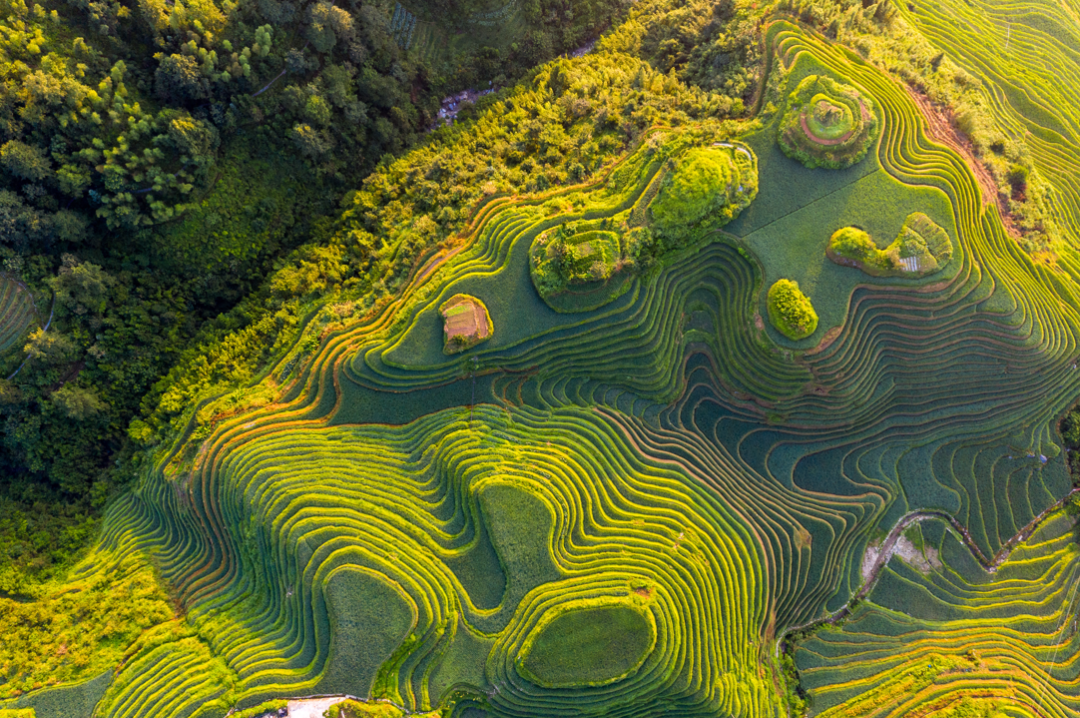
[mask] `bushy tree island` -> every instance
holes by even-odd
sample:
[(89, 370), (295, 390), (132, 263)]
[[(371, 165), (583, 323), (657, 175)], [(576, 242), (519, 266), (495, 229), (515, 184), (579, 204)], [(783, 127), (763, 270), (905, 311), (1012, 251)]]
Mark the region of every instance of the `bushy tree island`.
[(791, 340), (799, 340), (811, 335), (817, 329), (818, 317), (809, 298), (800, 290), (797, 282), (787, 279), (778, 279), (769, 289), (767, 295), (767, 308), (771, 324), (782, 334)]

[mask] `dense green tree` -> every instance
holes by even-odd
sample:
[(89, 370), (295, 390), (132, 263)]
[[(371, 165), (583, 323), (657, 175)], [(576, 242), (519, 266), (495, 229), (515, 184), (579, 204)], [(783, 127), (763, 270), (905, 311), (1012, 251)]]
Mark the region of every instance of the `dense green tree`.
[(17, 140), (11, 140), (0, 146), (0, 160), (5, 168), (15, 176), (25, 180), (34, 181), (40, 181), (50, 176), (51, 172), (49, 159), (40, 148)]
[(89, 313), (100, 314), (106, 309), (106, 301), (109, 288), (115, 285), (115, 280), (98, 266), (88, 262), (80, 262), (74, 255), (64, 254), (62, 260), (62, 264), (56, 276), (48, 282), (54, 294), (55, 300), (61, 308), (78, 315), (83, 315)]
[(208, 83), (200, 70), (199, 65), (193, 57), (176, 54), (172, 54), (162, 59), (155, 73), (155, 91), (159, 98), (176, 102), (181, 104), (204, 99), (209, 95)]
[(92, 389), (68, 383), (51, 395), (52, 404), (68, 418), (80, 421), (92, 419), (103, 413), (107, 408)]

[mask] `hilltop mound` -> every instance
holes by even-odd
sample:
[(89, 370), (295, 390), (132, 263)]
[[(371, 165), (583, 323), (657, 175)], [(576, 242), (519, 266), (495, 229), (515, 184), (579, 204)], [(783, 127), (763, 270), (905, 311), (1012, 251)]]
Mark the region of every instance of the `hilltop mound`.
[(870, 145), (878, 135), (879, 123), (872, 100), (851, 86), (839, 83), (826, 76), (807, 75), (788, 97), (786, 110), (779, 126), (778, 141), (784, 153), (810, 167), (822, 167), (840, 169), (853, 165), (863, 159)]
[(722, 226), (734, 218), (752, 202), (758, 191), (756, 160), (748, 147), (731, 143), (718, 143), (711, 147), (693, 148), (672, 162), (672, 170), (664, 178), (659, 194), (650, 209), (654, 225), (659, 232), (680, 237), (701, 224), (712, 227)]

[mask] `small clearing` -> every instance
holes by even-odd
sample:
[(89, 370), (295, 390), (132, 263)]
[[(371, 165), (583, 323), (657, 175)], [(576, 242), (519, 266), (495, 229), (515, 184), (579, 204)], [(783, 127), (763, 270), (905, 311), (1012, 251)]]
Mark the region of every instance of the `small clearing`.
[(321, 697), (291, 700), (287, 704), (289, 718), (322, 718), (325, 711), (327, 711), (331, 706), (347, 700), (348, 696), (331, 696), (329, 697)]
[(932, 547), (926, 547), (922, 552), (905, 535), (900, 535), (894, 548), (894, 555), (898, 556), (905, 562), (924, 575), (930, 573), (934, 570), (942, 568), (943, 565), (938, 556), (938, 550)]
[(868, 583), (873, 576), (875, 565), (881, 550), (881, 546), (880, 542), (875, 542), (867, 546), (861, 565), (861, 574), (864, 584)]

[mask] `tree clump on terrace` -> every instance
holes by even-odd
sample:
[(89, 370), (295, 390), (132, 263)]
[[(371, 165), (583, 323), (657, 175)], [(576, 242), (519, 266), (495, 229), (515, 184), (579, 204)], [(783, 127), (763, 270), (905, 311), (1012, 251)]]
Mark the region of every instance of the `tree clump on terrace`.
[(722, 227), (741, 213), (756, 197), (758, 186), (757, 160), (750, 149), (740, 144), (725, 142), (708, 147), (699, 147), (691, 149), (672, 161), (670, 169), (663, 178), (659, 194), (649, 207), (654, 229), (667, 246), (680, 246), (695, 229)]
[(826, 252), (827, 256), (837, 264), (856, 267), (873, 276), (904, 276), (913, 277), (924, 276), (938, 271), (948, 263), (952, 256), (952, 244), (946, 231), (923, 213), (913, 213), (907, 217), (896, 238), (885, 248), (879, 248), (871, 236), (858, 227), (843, 227), (832, 234)]
[(642, 238), (647, 238), (648, 232), (644, 227), (621, 233), (609, 229), (614, 223), (605, 221), (600, 223), (601, 228), (580, 230), (575, 223), (562, 224), (539, 238), (530, 248), (530, 264), (534, 285), (545, 300), (567, 291), (573, 287), (605, 282), (619, 272), (635, 265), (631, 249)]
[(785, 154), (811, 168), (820, 167), (839, 169), (851, 166), (862, 160), (879, 133), (880, 125), (872, 99), (850, 85), (841, 84), (828, 77), (810, 74), (802, 80), (788, 97), (787, 105), (778, 129), (778, 141)]
[(800, 290), (797, 282), (787, 279), (779, 279), (770, 288), (767, 295), (767, 304), (770, 321), (779, 332), (788, 338), (794, 340), (802, 339), (812, 334), (817, 329), (818, 317), (809, 298)]
[(567, 222), (538, 236), (530, 250), (530, 268), (534, 284), (542, 298), (547, 300), (576, 288), (585, 290), (610, 280), (621, 272), (639, 271), (648, 268), (673, 251), (688, 245), (704, 231), (722, 226), (736, 217), (756, 196), (758, 185), (757, 161), (751, 150), (742, 144), (718, 142), (706, 147), (694, 147), (665, 161), (659, 174), (632, 209), (600, 220)]

